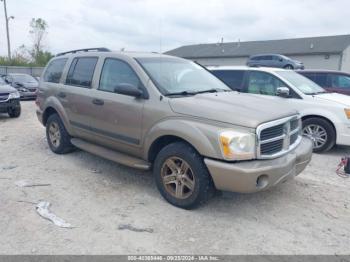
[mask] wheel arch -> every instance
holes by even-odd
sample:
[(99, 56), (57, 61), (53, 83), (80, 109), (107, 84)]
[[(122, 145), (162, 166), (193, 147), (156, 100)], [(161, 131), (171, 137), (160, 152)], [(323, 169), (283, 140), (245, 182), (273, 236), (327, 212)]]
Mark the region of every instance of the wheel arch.
[(159, 151), (165, 146), (171, 143), (179, 141), (183, 142), (189, 145), (195, 149), (200, 155), (208, 157), (217, 158), (221, 157), (221, 152), (219, 147), (215, 148), (212, 143), (211, 140), (205, 130), (190, 121), (183, 120), (169, 119), (157, 124), (150, 129), (145, 135), (143, 158), (148, 161), (152, 163), (156, 156)]
[(311, 115), (306, 115), (301, 118), (302, 120), (303, 121), (307, 119), (314, 118), (319, 118), (324, 120), (330, 123), (333, 128), (335, 132), (336, 137), (337, 135), (337, 130), (334, 124), (329, 118), (322, 116), (314, 114), (309, 114)]
[(164, 135), (159, 137), (155, 140), (153, 142), (149, 148), (147, 156), (148, 161), (151, 163), (153, 163), (156, 157), (161, 150), (166, 146), (172, 143), (178, 142), (182, 142), (187, 144), (193, 148), (198, 152), (198, 150), (189, 142), (183, 138), (178, 136), (172, 135)]

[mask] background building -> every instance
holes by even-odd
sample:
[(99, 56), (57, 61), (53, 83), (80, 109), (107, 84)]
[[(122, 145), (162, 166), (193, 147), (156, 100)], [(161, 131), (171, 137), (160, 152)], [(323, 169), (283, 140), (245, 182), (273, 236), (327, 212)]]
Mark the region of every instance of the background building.
[(193, 60), (203, 65), (245, 65), (247, 60), (250, 55), (269, 53), (283, 54), (304, 63), (306, 69), (323, 69), (340, 70), (350, 72), (350, 35), (339, 35), (335, 36), (328, 36), (290, 39), (262, 41), (234, 42), (211, 44), (202, 44), (183, 46), (166, 52), (166, 54), (177, 56)]

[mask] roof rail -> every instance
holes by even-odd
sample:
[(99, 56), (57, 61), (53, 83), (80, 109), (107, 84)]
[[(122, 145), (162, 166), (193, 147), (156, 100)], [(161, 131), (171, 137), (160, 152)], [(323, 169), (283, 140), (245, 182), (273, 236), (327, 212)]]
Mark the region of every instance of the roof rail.
[(56, 54), (56, 56), (60, 56), (71, 53), (84, 52), (94, 51), (105, 52), (111, 52), (111, 50), (107, 48), (103, 47), (99, 47), (101, 48), (92, 48), (78, 49), (65, 52), (63, 52)]

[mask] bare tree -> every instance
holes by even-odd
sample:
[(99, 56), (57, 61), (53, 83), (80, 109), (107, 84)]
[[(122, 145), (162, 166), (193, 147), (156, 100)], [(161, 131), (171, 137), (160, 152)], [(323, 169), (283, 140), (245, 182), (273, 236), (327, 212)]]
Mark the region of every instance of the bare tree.
[(29, 32), (33, 42), (33, 45), (30, 52), (31, 52), (32, 59), (36, 61), (39, 56), (43, 53), (45, 36), (47, 35), (47, 30), (48, 26), (46, 21), (40, 18), (35, 19), (34, 17), (30, 22), (30, 30)]

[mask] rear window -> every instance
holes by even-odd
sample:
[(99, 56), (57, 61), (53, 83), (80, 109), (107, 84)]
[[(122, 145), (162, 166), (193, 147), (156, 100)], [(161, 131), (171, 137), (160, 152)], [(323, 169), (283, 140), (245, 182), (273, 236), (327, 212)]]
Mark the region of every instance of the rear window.
[(48, 66), (43, 77), (45, 82), (59, 83), (60, 79), (62, 75), (63, 70), (67, 60), (67, 58), (63, 58), (59, 59), (56, 59), (51, 62)]
[(235, 90), (241, 90), (242, 88), (244, 76), (244, 71), (232, 70), (216, 70), (212, 72), (212, 73), (221, 80), (232, 89)]
[(73, 85), (83, 87), (91, 87), (92, 80), (95, 68), (98, 58), (96, 57), (82, 57), (78, 58), (74, 58), (71, 65), (67, 76), (66, 83), (66, 84), (71, 85)]

